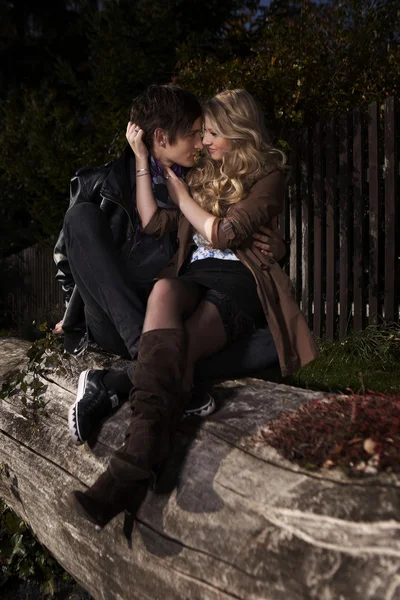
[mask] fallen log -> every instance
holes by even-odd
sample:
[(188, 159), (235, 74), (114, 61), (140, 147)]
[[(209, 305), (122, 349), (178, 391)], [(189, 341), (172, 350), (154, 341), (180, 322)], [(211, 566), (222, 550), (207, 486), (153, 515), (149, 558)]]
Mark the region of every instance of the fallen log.
[[(372, 599), (383, 598), (390, 600), (400, 597), (400, 489), (397, 477), (386, 475), (351, 480), (338, 470), (309, 472), (285, 460), (263, 440), (259, 429), (281, 413), (322, 394), (252, 378), (221, 383), (213, 389), (220, 410), (205, 421), (183, 421), (175, 443), (173, 455), (162, 478), (159, 493), (149, 491), (130, 534), (122, 514), (98, 534), (90, 524), (71, 513), (66, 498), (73, 489), (86, 489), (103, 470), (111, 452), (121, 444), (129, 415), (126, 404), (102, 426), (93, 444), (76, 447), (70, 443), (67, 427), (67, 410), (74, 397), (78, 375), (82, 369), (105, 365), (123, 369), (124, 362), (113, 357), (88, 352), (78, 362), (64, 357), (65, 367), (46, 374), (45, 411), (34, 418), (16, 393), (3, 400), (0, 407), (0, 462), (3, 466), (0, 482), (0, 495), (30, 525), (37, 536), (69, 573), (98, 600), (183, 600), (223, 600)], [(0, 378), (5, 379), (9, 371), (22, 367), (29, 344), (20, 340), (0, 338)]]

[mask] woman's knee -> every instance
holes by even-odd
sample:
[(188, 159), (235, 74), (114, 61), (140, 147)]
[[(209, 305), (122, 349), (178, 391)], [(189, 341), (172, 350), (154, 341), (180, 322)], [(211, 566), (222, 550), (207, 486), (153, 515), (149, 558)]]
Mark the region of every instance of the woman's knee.
[(224, 324), (218, 309), (213, 303), (203, 300), (198, 306), (189, 319), (186, 321), (185, 326), (189, 339), (189, 345), (196, 349), (196, 353), (199, 358), (215, 352), (221, 349), (226, 345), (227, 337)]
[(179, 297), (178, 288), (178, 284), (177, 280), (171, 279), (160, 279), (155, 283), (148, 299), (148, 306), (159, 305), (161, 302), (163, 306), (170, 301), (175, 301)]
[(177, 279), (161, 279), (156, 282), (150, 295), (148, 301), (146, 314), (154, 316), (158, 314), (167, 315), (174, 315), (186, 318), (194, 311), (201, 297), (200, 287), (193, 284), (188, 284)]

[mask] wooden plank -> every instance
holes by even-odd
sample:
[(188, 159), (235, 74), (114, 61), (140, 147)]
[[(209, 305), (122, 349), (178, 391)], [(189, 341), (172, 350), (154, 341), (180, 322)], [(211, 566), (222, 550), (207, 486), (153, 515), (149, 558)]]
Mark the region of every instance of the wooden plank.
[(312, 284), (313, 280), (312, 273), (312, 246), (311, 242), (313, 210), (312, 199), (312, 188), (311, 181), (313, 150), (312, 141), (312, 130), (309, 128), (303, 132), (302, 139), (301, 170), (301, 268), (302, 286), (301, 303), (302, 311), (310, 327), (312, 327)]
[(322, 168), (323, 145), (322, 144), (322, 127), (320, 121), (314, 126), (313, 139), (313, 190), (314, 242), (314, 249), (313, 253), (314, 257), (314, 296), (313, 333), (315, 337), (322, 338), (322, 329), (324, 309), (323, 302), (324, 298), (323, 293), (323, 288), (324, 276), (323, 269), (325, 249), (323, 243), (322, 231), (325, 224), (325, 210)]
[(368, 320), (369, 324), (374, 325), (378, 323), (378, 319), (381, 312), (380, 283), (381, 274), (380, 259), (380, 226), (381, 220), (380, 197), (379, 154), (379, 148), (378, 144), (379, 136), (379, 126), (378, 107), (377, 103), (372, 103), (368, 108), (368, 171), (369, 193), (369, 299), (369, 316)]
[(301, 228), (301, 203), (300, 188), (301, 176), (298, 152), (301, 149), (296, 144), (294, 154), (293, 177), (292, 179), (294, 183), (289, 189), (290, 209), (290, 264), (289, 268), (290, 278), (293, 285), (296, 300), (300, 303), (301, 299), (301, 238), (300, 234)]
[(337, 289), (336, 276), (336, 244), (337, 226), (336, 222), (337, 216), (336, 200), (337, 186), (336, 153), (336, 123), (335, 119), (331, 119), (327, 122), (326, 131), (326, 220), (326, 338), (330, 340), (334, 339), (336, 332), (337, 310), (337, 302), (336, 293)]
[(392, 96), (385, 101), (384, 108), (384, 153), (385, 201), (385, 271), (384, 275), (385, 279), (384, 294), (384, 315), (386, 321), (398, 321), (399, 317), (398, 296), (398, 258), (399, 242), (398, 238), (399, 232), (398, 221), (399, 217), (398, 210), (398, 157), (396, 141), (397, 135), (396, 103), (396, 99)]
[(339, 243), (339, 261), (340, 265), (339, 280), (339, 296), (340, 306), (339, 333), (340, 337), (344, 337), (351, 325), (351, 303), (352, 275), (350, 267), (350, 256), (352, 244), (352, 227), (351, 216), (352, 212), (351, 199), (350, 158), (350, 141), (349, 118), (346, 114), (339, 119)]
[(356, 331), (362, 330), (365, 325), (365, 297), (364, 266), (365, 242), (365, 208), (364, 204), (365, 190), (365, 181), (364, 172), (365, 168), (364, 153), (364, 132), (361, 111), (358, 109), (354, 109), (352, 114), (353, 118), (353, 196), (354, 218), (353, 240), (354, 244), (353, 269), (353, 292), (354, 310), (353, 329)]

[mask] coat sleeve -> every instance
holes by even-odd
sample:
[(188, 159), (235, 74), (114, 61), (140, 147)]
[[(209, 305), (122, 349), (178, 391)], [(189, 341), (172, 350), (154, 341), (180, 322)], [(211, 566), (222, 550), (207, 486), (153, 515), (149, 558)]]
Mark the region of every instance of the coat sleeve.
[[(56, 279), (61, 285), (66, 297), (66, 303), (68, 303), (73, 291), (75, 284), (72, 274), (67, 255), (64, 232), (62, 228), (59, 235), (53, 251), (53, 258), (58, 270), (55, 277)], [(79, 177), (80, 169), (71, 180), (70, 185), (70, 200), (68, 210), (77, 202), (78, 198), (82, 199), (83, 201), (88, 200), (88, 195), (81, 177)]]
[[(53, 258), (58, 270), (55, 277), (57, 281), (61, 284), (62, 288), (65, 294), (67, 304), (73, 291), (75, 285), (68, 259), (65, 241), (64, 230), (62, 229), (59, 235), (53, 251)], [(80, 175), (91, 170), (83, 167), (77, 171), (70, 181), (70, 196), (68, 210), (75, 205), (77, 201), (83, 202), (91, 200), (85, 186), (84, 177)]]
[(214, 248), (235, 250), (243, 245), (259, 229), (260, 225), (268, 225), (273, 217), (278, 215), (282, 210), (285, 184), (284, 175), (280, 170), (274, 170), (254, 184), (245, 198), (233, 206), (224, 218), (216, 218), (213, 224), (210, 242)]
[(63, 230), (61, 230), (53, 252), (53, 258), (57, 268), (57, 272), (55, 276), (56, 279), (60, 284), (65, 294), (65, 297), (67, 304), (71, 296), (75, 283), (71, 271), (66, 252), (65, 242)]
[(175, 207), (166, 209), (157, 208), (157, 209), (149, 222), (143, 230), (146, 235), (153, 235), (160, 239), (165, 233), (168, 233), (178, 229), (179, 220), (181, 215), (182, 214), (178, 208)]

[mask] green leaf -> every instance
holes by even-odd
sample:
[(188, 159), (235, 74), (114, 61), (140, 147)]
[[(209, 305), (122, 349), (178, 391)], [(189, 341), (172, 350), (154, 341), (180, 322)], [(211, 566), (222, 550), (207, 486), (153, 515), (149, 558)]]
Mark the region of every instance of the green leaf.
[(15, 533), (11, 538), (11, 543), (13, 550), (10, 558), (10, 562), (13, 561), (14, 557), (17, 556), (23, 557), (26, 555), (26, 551), (23, 542), (23, 534), (19, 534)]

